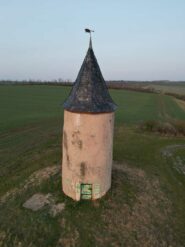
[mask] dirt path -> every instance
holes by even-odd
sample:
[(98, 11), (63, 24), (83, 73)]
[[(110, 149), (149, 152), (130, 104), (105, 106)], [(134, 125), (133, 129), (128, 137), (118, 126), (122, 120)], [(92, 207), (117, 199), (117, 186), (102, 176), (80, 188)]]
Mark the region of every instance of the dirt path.
[(173, 99), (178, 105), (181, 109), (185, 111), (185, 101), (174, 98)]

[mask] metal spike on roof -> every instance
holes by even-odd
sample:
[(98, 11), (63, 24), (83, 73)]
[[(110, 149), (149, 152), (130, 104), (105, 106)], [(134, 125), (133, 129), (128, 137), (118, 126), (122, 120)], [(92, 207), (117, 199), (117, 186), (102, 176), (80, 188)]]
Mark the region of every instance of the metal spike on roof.
[(90, 35), (89, 47), (91, 50), (92, 48), (92, 40)]
[(113, 101), (108, 91), (108, 89), (103, 77), (92, 47), (91, 34), (90, 36), (89, 47), (86, 55), (78, 75), (77, 78), (67, 99), (64, 103), (64, 109), (74, 112), (100, 113), (107, 112), (112, 112), (116, 110), (117, 106)]

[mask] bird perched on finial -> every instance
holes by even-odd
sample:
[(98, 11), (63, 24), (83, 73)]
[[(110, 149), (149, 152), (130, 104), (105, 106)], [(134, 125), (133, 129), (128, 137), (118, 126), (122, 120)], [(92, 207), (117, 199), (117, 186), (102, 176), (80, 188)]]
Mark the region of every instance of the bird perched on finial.
[(95, 31), (93, 30), (91, 30), (87, 28), (86, 27), (85, 32), (90, 33)]
[(85, 32), (86, 32), (90, 34), (89, 48), (93, 49), (92, 48), (92, 43), (91, 36), (91, 32), (94, 32), (94, 30), (91, 30), (87, 28), (86, 27)]

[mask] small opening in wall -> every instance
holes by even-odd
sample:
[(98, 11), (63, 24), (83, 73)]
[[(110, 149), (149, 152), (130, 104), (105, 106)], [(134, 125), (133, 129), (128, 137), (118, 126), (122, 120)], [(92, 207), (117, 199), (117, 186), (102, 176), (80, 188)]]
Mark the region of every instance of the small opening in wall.
[(91, 200), (92, 198), (92, 184), (81, 184), (81, 199), (87, 200)]

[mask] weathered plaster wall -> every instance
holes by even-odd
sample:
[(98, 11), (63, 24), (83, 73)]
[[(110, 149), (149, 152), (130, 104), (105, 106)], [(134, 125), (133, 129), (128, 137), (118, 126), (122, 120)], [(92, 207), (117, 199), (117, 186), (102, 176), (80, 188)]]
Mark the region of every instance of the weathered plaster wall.
[(109, 189), (111, 185), (112, 156), (113, 137), (114, 117), (114, 113), (102, 113), (98, 114), (78, 113), (69, 112), (65, 110), (64, 113), (63, 142), (62, 176), (62, 184), (64, 193), (75, 200), (80, 200), (80, 184), (92, 184), (92, 199), (96, 199), (102, 197)]

